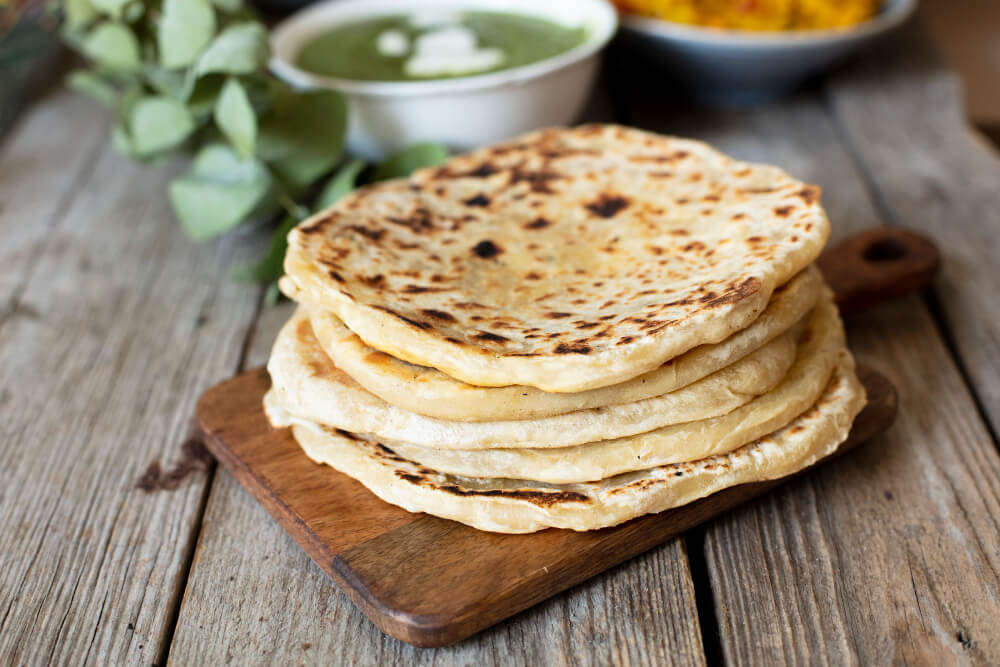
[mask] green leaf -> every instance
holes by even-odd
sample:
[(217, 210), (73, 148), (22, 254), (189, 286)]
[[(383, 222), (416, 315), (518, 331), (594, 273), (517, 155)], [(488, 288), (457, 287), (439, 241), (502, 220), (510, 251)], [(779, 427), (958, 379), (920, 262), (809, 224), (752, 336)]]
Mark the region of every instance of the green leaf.
[(190, 113), (199, 121), (212, 115), (226, 79), (220, 75), (210, 75), (197, 80), (187, 100), (187, 106)]
[(276, 281), (283, 273), (283, 267), (284, 259), (287, 248), (287, 235), (299, 221), (291, 215), (286, 215), (276, 230), (272, 233), (267, 254), (256, 262), (238, 265), (233, 269), (232, 274), (233, 279), (242, 282), (249, 282), (266, 284)]
[(271, 187), (271, 178), (265, 166), (256, 159), (244, 159), (229, 147), (221, 144), (211, 144), (201, 149), (187, 173), (171, 182), (169, 190), (170, 199), (176, 214), (188, 235), (197, 241), (210, 239), (238, 225), (261, 204)]
[(68, 78), (68, 85), (74, 90), (88, 96), (113, 110), (117, 105), (119, 94), (118, 90), (104, 79), (92, 71), (80, 69), (71, 73)]
[(117, 115), (119, 122), (126, 122), (131, 117), (132, 111), (137, 103), (145, 96), (142, 85), (135, 80), (131, 80), (123, 90), (118, 100)]
[(66, 27), (72, 31), (78, 30), (86, 26), (98, 16), (99, 12), (89, 0), (66, 0), (64, 4), (64, 8), (66, 20)]
[(366, 165), (364, 161), (355, 159), (340, 168), (329, 180), (325, 185), (317, 198), (314, 209), (318, 211), (327, 208), (356, 188), (357, 178)]
[(208, 0), (163, 0), (163, 15), (157, 28), (157, 39), (161, 66), (169, 68), (183, 67), (194, 63), (211, 41), (216, 29), (216, 23), (214, 11)]
[(124, 20), (129, 23), (134, 23), (140, 19), (145, 13), (145, 5), (141, 2), (137, 1), (135, 2), (131, 2), (125, 6), (123, 14)]
[(228, 27), (218, 35), (201, 55), (196, 66), (195, 72), (198, 76), (214, 72), (234, 74), (247, 74), (252, 73), (265, 66), (269, 57), (269, 46), (267, 34), (263, 26), (255, 22), (249, 22)]
[(180, 103), (168, 97), (156, 96), (142, 98), (131, 108), (128, 127), (134, 149), (140, 155), (147, 156), (173, 147), (184, 141), (194, 129), (195, 123), (187, 109)]
[(272, 110), (261, 119), (258, 148), (258, 155), (272, 166), (279, 176), (294, 189), (302, 189), (313, 183), (336, 164), (342, 152), (346, 122), (346, 104), (342, 95), (334, 91), (320, 90), (297, 93), (289, 90), (277, 89)]
[(372, 179), (378, 181), (406, 177), (419, 168), (441, 164), (448, 158), (448, 149), (440, 144), (428, 142), (414, 144), (390, 156), (375, 168)]
[(243, 87), (237, 79), (231, 78), (226, 81), (218, 98), (214, 113), (214, 118), (217, 126), (241, 154), (245, 157), (250, 157), (254, 154), (257, 131), (257, 122), (253, 107)]
[(132, 0), (91, 0), (92, 5), (98, 10), (104, 14), (116, 19), (121, 18), (123, 8)]
[(179, 101), (185, 100), (190, 93), (192, 77), (184, 70), (169, 70), (158, 66), (147, 65), (144, 69), (146, 81), (155, 91)]
[(134, 71), (140, 67), (140, 50), (138, 40), (127, 26), (119, 23), (105, 22), (94, 28), (85, 38), (83, 44), (84, 54), (99, 64), (111, 70), (126, 72)]

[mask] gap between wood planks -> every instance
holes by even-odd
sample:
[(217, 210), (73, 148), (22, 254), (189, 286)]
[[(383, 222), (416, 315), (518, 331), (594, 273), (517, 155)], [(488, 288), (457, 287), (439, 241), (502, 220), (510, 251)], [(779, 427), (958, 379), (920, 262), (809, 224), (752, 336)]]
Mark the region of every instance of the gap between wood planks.
[[(170, 602), (171, 608), (162, 633), (163, 641), (156, 665), (167, 665), (182, 606), (182, 602), (188, 586), (188, 582), (193, 569), (194, 559), (202, 533), (202, 527), (209, 499), (213, 490), (218, 468), (218, 462), (212, 459), (206, 472), (206, 480), (197, 511), (197, 517), (185, 548), (183, 570), (173, 596)], [(258, 325), (264, 305), (267, 287), (259, 287), (255, 310), (242, 344), (234, 375), (244, 372), (250, 348), (258, 331)]]
[(720, 626), (705, 553), (706, 525), (702, 525), (691, 530), (682, 537), (689, 568), (694, 586), (695, 599), (705, 660), (708, 665), (724, 665), (724, 654), (720, 631)]
[[(724, 652), (721, 637), (721, 627), (714, 596), (705, 550), (706, 527), (713, 522), (709, 522), (690, 531), (681, 537), (683, 545), (682, 553), (687, 562), (693, 587), (703, 653), (706, 665), (724, 665)], [(607, 68), (612, 74), (605, 72), (604, 77), (609, 89), (609, 107), (613, 122), (629, 126), (633, 125), (627, 101), (630, 96), (628, 88), (634, 84), (628, 78), (612, 75), (623, 66), (617, 61), (618, 53), (610, 52)]]
[[(895, 227), (907, 227), (900, 223), (900, 217), (879, 186), (868, 164), (863, 160), (854, 137), (845, 126), (842, 118), (836, 113), (828, 89), (824, 87), (820, 97), (825, 111), (831, 121), (831, 125), (845, 148), (848, 155), (861, 179), (866, 191), (878, 214), (887, 225)], [(995, 447), (1000, 451), (1000, 439), (987, 411), (982, 397), (971, 377), (964, 359), (942, 309), (936, 289), (933, 284), (920, 297), (930, 315), (936, 330), (957, 368), (963, 383), (969, 392), (976, 409), (977, 415), (983, 423)]]

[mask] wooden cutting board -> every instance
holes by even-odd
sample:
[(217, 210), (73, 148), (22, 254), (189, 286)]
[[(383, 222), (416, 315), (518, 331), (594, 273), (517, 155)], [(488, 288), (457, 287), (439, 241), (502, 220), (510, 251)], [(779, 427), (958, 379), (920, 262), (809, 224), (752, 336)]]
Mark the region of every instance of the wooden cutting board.
[[(382, 631), (405, 642), (426, 647), (448, 645), (471, 635), (774, 488), (785, 480), (740, 485), (680, 508), (640, 518), (612, 528), (584, 533), (552, 529), (528, 535), (504, 535), (481, 532), (458, 523), (423, 514), (413, 514), (383, 502), (353, 479), (307, 459), (287, 429), (272, 429), (263, 414), (262, 397), (271, 384), (265, 370), (258, 368), (211, 388), (198, 402), (197, 415), (206, 446)], [(895, 229), (871, 230), (828, 251), (820, 263), (845, 312), (867, 307), (879, 300), (924, 286), (933, 275), (938, 263), (937, 250), (923, 238)], [(888, 428), (896, 415), (896, 392), (887, 379), (871, 369), (861, 368), (858, 372), (867, 389), (869, 401), (837, 456)]]

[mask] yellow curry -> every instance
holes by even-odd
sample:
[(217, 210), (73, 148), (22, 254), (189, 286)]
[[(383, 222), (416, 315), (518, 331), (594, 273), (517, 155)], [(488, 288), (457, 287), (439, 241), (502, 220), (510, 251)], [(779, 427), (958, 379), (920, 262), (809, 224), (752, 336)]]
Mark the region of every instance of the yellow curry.
[(727, 29), (767, 31), (823, 29), (850, 26), (871, 18), (879, 11), (881, 0), (613, 0), (622, 11), (682, 23)]

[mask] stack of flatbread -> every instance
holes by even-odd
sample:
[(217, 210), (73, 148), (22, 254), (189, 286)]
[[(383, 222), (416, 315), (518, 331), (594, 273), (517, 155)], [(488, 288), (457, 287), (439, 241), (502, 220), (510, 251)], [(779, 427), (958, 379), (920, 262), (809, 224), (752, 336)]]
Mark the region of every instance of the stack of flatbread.
[(813, 262), (826, 241), (829, 226), (815, 189), (775, 168), (736, 161), (701, 143), (614, 126), (543, 130), (416, 172), (411, 178), (365, 187), (291, 231), (281, 287), (300, 307), (278, 336), (268, 367), (273, 383), (264, 405), (274, 426), (289, 427), (308, 456), (354, 478), (384, 500), (414, 512), (426, 512), (490, 531), (517, 533), (555, 527), (588, 531), (678, 506), (730, 486), (790, 475), (832, 452), (846, 437), (865, 400), (832, 298)]

